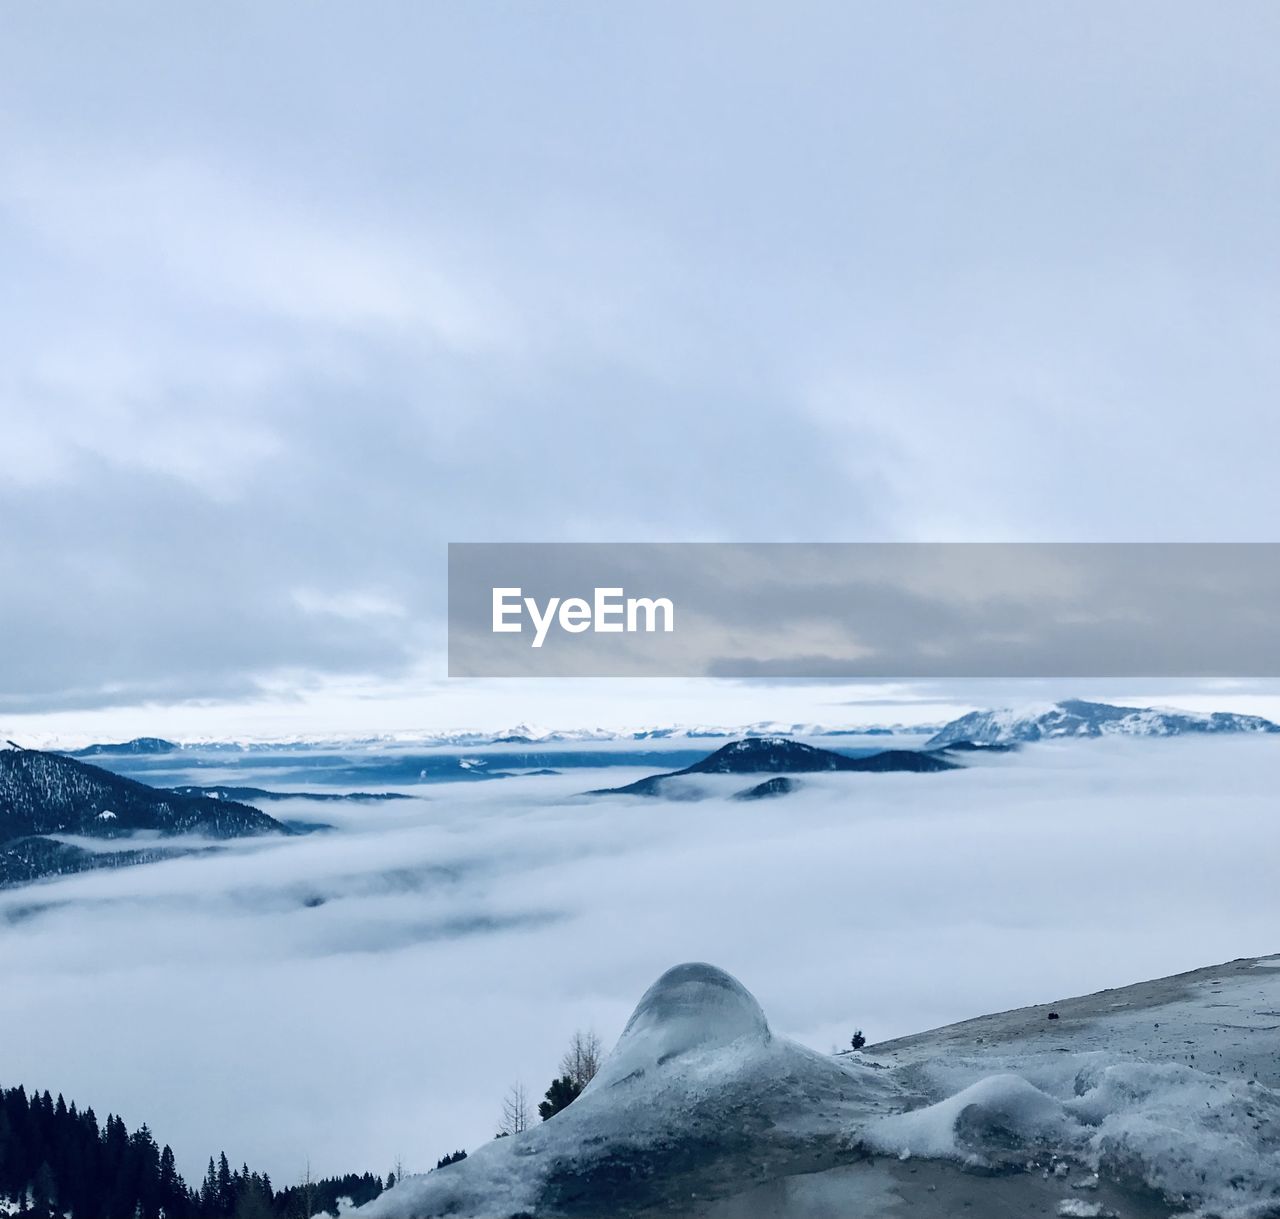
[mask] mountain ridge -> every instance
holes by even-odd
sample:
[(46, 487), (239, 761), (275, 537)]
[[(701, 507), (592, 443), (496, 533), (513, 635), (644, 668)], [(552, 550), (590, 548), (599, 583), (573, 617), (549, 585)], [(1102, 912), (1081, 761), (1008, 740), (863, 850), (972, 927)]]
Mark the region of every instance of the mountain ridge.
[(162, 839), (188, 835), (219, 839), (290, 833), (289, 828), (257, 809), (234, 801), (160, 790), (66, 755), (11, 748), (0, 752), (0, 886), (26, 882), (50, 875), (150, 861), (173, 854), (176, 848), (152, 840), (134, 850), (90, 851), (62, 840), (58, 836), (113, 840), (146, 831)]
[[(885, 773), (896, 772), (927, 773), (958, 769), (958, 764), (932, 753), (910, 750), (886, 750), (856, 758), (783, 737), (752, 737), (728, 743), (704, 758), (680, 770), (652, 775), (620, 787), (594, 790), (588, 795), (662, 795), (665, 781), (701, 775), (774, 775), (829, 772)], [(785, 795), (790, 789), (779, 786), (766, 794)]]
[(698, 724), (653, 725), (613, 729), (600, 727), (548, 729), (526, 723), (495, 730), (406, 731), (363, 735), (328, 734), (302, 735), (281, 738), (213, 737), (176, 741), (164, 737), (144, 736), (116, 742), (95, 741), (73, 746), (62, 737), (29, 735), (26, 746), (80, 758), (100, 756), (141, 756), (204, 751), (238, 753), (324, 749), (381, 749), (398, 747), (469, 748), (488, 745), (534, 745), (587, 743), (722, 740), (746, 736), (777, 735), (820, 738), (824, 737), (922, 735), (938, 730), (938, 723), (920, 725), (902, 724), (827, 725), (814, 722), (762, 720), (733, 726)]
[(1136, 736), (1155, 737), (1212, 733), (1280, 733), (1280, 726), (1262, 717), (1230, 712), (1197, 713), (1171, 708), (1141, 708), (1069, 699), (1053, 704), (1044, 704), (1022, 709), (999, 709), (970, 712), (946, 724), (925, 743), (928, 750), (955, 744), (1005, 745), (1068, 737)]

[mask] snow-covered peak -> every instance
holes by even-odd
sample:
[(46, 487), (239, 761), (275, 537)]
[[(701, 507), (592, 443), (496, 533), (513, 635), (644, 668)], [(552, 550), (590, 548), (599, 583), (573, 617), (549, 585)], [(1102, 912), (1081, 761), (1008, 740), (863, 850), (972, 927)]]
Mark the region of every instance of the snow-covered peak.
[(783, 748), (791, 744), (790, 738), (782, 736), (757, 736), (735, 741), (723, 747), (726, 753), (732, 752), (751, 753), (777, 748)]
[(929, 740), (928, 747), (938, 747), (964, 741), (985, 745), (1029, 742), (1060, 737), (1141, 736), (1170, 736), (1191, 733), (1280, 733), (1280, 726), (1261, 717), (1226, 712), (1200, 713), (1168, 708), (1137, 708), (1075, 700), (1018, 709), (1002, 709), (972, 712), (949, 723)]

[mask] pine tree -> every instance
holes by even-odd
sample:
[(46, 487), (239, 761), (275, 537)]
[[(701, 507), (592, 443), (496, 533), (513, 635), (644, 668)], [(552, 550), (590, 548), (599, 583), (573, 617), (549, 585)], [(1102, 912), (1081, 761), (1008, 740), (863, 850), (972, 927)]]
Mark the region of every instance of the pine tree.
[(48, 1162), (43, 1160), (35, 1176), (32, 1187), (32, 1205), (30, 1213), (33, 1219), (51, 1219), (54, 1213), (53, 1204), (56, 1192), (55, 1182), (52, 1170)]
[(206, 1175), (200, 1190), (199, 1201), (199, 1208), (201, 1216), (212, 1219), (218, 1215), (218, 1186), (217, 1171), (212, 1156), (209, 1160)]
[(110, 1113), (101, 1129), (92, 1108), (80, 1109), (46, 1092), (28, 1094), (21, 1088), (0, 1089), (0, 1202), (9, 1197), (17, 1201), (16, 1214), (31, 1219), (227, 1219), (309, 1219), (319, 1211), (335, 1212), (338, 1198), (349, 1197), (360, 1207), (384, 1191), (381, 1179), (367, 1172), (312, 1183), (308, 1167), (307, 1183), (275, 1194), (269, 1176), (252, 1171), (246, 1164), (232, 1173), (225, 1153), (210, 1161), (199, 1192), (189, 1189), (178, 1172), (172, 1147), (160, 1149), (146, 1124), (130, 1135), (122, 1118)]
[(221, 1216), (231, 1216), (235, 1207), (235, 1197), (230, 1167), (225, 1151), (220, 1154), (217, 1172), (216, 1183), (216, 1200), (217, 1214)]
[(565, 1075), (552, 1082), (545, 1095), (545, 1099), (537, 1105), (541, 1120), (546, 1121), (567, 1107), (580, 1095), (582, 1088), (571, 1076)]
[(160, 1211), (166, 1219), (178, 1219), (185, 1212), (187, 1199), (185, 1187), (177, 1171), (175, 1156), (170, 1146), (165, 1144), (160, 1156), (157, 1186), (157, 1203)]

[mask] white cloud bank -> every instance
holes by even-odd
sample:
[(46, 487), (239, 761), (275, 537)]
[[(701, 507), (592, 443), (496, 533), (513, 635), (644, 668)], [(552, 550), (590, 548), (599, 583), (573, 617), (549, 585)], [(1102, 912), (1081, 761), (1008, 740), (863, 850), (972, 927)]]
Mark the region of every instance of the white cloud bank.
[(573, 793), (632, 775), (620, 770), (425, 788), (426, 800), (369, 807), (311, 805), (304, 813), (340, 822), (338, 832), (109, 874), (86, 875), (0, 895), (0, 1038), (6, 1046), (5, 1082), (51, 1089), (150, 1126), (174, 1146), (184, 1172), (197, 1176), (212, 1150), (267, 1168), (280, 1184), (312, 1170), (429, 1168), (441, 1154), (492, 1136), (505, 1087), (516, 1077), (540, 1092), (574, 1028), (593, 1026), (610, 1045), (644, 987), (675, 961), (709, 959), (741, 977), (761, 999), (776, 1028), (825, 1051), (861, 1026), (872, 1039), (1275, 948), (1280, 905), (1271, 874), (1278, 839), (1273, 806), (1280, 754), (1274, 739), (1158, 742), (1104, 741), (1042, 746), (951, 774), (813, 777), (799, 794), (775, 802), (672, 804), (626, 798), (580, 801)]

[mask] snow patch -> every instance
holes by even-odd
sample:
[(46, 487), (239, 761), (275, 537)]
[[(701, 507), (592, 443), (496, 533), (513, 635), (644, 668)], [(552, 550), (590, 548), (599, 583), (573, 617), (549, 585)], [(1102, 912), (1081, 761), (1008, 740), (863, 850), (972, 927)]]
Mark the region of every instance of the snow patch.
[(1081, 1070), (1074, 1085), (1079, 1097), (1065, 1105), (1090, 1130), (1089, 1148), (1096, 1165), (1109, 1176), (1134, 1175), (1167, 1195), (1207, 1198), (1225, 1210), (1280, 1200), (1280, 1097), (1272, 1090), (1242, 1079), (1223, 1078), (1175, 1063), (1122, 1062), (1106, 1065), (1095, 1063)]
[(863, 1142), (873, 1150), (905, 1158), (915, 1155), (933, 1159), (951, 1159), (973, 1167), (992, 1167), (996, 1158), (992, 1148), (1009, 1149), (1052, 1144), (1059, 1148), (1074, 1141), (1072, 1125), (1061, 1104), (1017, 1074), (1010, 1073), (988, 1077), (933, 1105), (881, 1118), (866, 1131)]
[(1062, 1200), (1056, 1208), (1056, 1215), (1066, 1217), (1070, 1219), (1114, 1219), (1115, 1213), (1096, 1203), (1087, 1202), (1077, 1198)]

